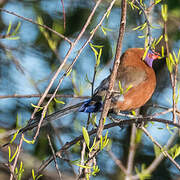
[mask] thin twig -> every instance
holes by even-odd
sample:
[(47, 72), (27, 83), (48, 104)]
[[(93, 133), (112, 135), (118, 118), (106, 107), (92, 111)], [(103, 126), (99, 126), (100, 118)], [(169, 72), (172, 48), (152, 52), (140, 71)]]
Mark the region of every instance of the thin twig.
[(118, 167), (122, 170), (125, 175), (127, 175), (127, 173), (126, 169), (123, 164), (115, 155), (111, 150), (109, 150), (107, 151), (109, 155)]
[[(42, 97), (42, 94), (31, 94), (27, 95), (29, 94), (23, 95), (17, 94), (14, 94), (10, 95), (0, 95), (0, 99), (13, 98), (31, 98)], [(60, 98), (74, 98), (83, 99), (87, 99), (91, 97), (89, 96), (79, 96), (75, 95), (61, 94), (56, 94), (55, 97)], [(53, 96), (53, 94), (47, 94), (47, 96), (45, 97), (49, 98)]]
[(146, 135), (150, 138), (155, 145), (159, 147), (167, 158), (178, 168), (179, 171), (180, 169), (180, 165), (171, 157), (167, 151), (168, 150), (166, 150), (153, 138), (147, 130), (146, 128), (142, 127), (141, 128)]
[(151, 33), (151, 25), (148, 18), (146, 11), (139, 1), (137, 0), (135, 0), (135, 1), (140, 9), (141, 9), (144, 15), (147, 25), (148, 31), (147, 35), (148, 39), (148, 47), (152, 46), (151, 45), (152, 34)]
[[(146, 174), (151, 174), (157, 167), (165, 157), (163, 153), (163, 151), (159, 156), (155, 158), (152, 162), (147, 168), (147, 169), (144, 170), (145, 174), (148, 173)], [(168, 141), (164, 147), (164, 148), (168, 150), (170, 147), (174, 142), (174, 141), (178, 135), (178, 131), (180, 130), (176, 129), (174, 133)], [(139, 179), (139, 175), (138, 174), (132, 177), (133, 180), (137, 180)]]
[(53, 157), (55, 164), (56, 169), (59, 176), (59, 179), (62, 180), (62, 176), (60, 171), (58, 165), (56, 158), (55, 152), (53, 147), (51, 141), (49, 134), (47, 134), (48, 142), (49, 140), (49, 145), (51, 149), (53, 156)]
[[(131, 119), (119, 120), (119, 122), (115, 122), (105, 125), (103, 130), (108, 129), (115, 127), (121, 126), (121, 127), (125, 125), (130, 125), (134, 123), (140, 123), (145, 122), (143, 123), (152, 122), (160, 122), (160, 123), (172, 125), (180, 129), (180, 125), (176, 123), (172, 123), (174, 122), (168, 120), (155, 118), (151, 119), (152, 118), (147, 118), (147, 119), (142, 117), (142, 118), (137, 120), (135, 117), (135, 119)], [(66, 143), (61, 149), (56, 152), (56, 156), (57, 154), (60, 158), (62, 153), (63, 152), (71, 147), (79, 141), (83, 140), (84, 138), (82, 134), (81, 136), (77, 137), (71, 141)], [(43, 163), (40, 167), (38, 171), (39, 172), (43, 171), (51, 162), (53, 159), (51, 156), (49, 159), (44, 162)], [(98, 129), (93, 129), (95, 130), (88, 131), (89, 136), (93, 135), (93, 134), (97, 133)]]
[(14, 162), (12, 167), (11, 165), (11, 171), (10, 180), (13, 180), (14, 175), (14, 171), (16, 167), (17, 163), (20, 153), (23, 141), (23, 139), (24, 135), (22, 134), (18, 148), (18, 149)]
[(132, 176), (133, 167), (134, 157), (135, 157), (136, 145), (135, 138), (136, 140), (136, 133), (137, 129), (135, 124), (133, 124), (132, 127), (131, 133), (130, 144), (128, 157), (127, 164), (127, 171), (126, 178), (124, 179), (128, 180), (132, 179), (129, 177)]
[(40, 24), (36, 22), (29, 18), (24, 18), (26, 17), (21, 16), (14, 12), (6, 10), (7, 9), (0, 8), (0, 11), (2, 11), (15, 16), (19, 18), (32, 23), (33, 24), (35, 24), (44, 28), (52, 32), (58, 36), (62, 38), (68, 42), (68, 43), (72, 44), (72, 40), (71, 42), (68, 38), (54, 30), (47, 26), (42, 24)]

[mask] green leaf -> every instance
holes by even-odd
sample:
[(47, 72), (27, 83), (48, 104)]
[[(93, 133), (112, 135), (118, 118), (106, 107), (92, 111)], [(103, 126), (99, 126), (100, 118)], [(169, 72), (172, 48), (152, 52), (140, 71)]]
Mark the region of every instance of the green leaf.
[(30, 141), (26, 139), (24, 138), (26, 137), (23, 137), (23, 141), (24, 141), (29, 144), (34, 144), (35, 142), (35, 140)]
[(168, 37), (166, 33), (164, 36), (165, 42), (168, 42)]
[(101, 30), (103, 31), (104, 35), (107, 35), (107, 31), (112, 31), (112, 29), (107, 28), (103, 26), (101, 26)]
[(162, 57), (166, 56), (164, 54), (164, 46), (162, 46), (161, 49), (161, 53)]
[(94, 165), (93, 168), (93, 170), (92, 175), (95, 176), (96, 176), (96, 174), (100, 171), (99, 167)]
[(173, 65), (175, 65), (175, 63), (173, 57), (171, 53), (169, 53), (169, 58)]
[(142, 136), (142, 130), (141, 129), (137, 129), (137, 131), (135, 141), (136, 143), (140, 143)]
[(101, 26), (101, 29), (105, 36), (107, 34), (103, 26)]
[(20, 28), (21, 24), (21, 22), (18, 22), (18, 23), (13, 33), (11, 34), (14, 36), (17, 34)]
[(134, 10), (134, 8), (138, 9), (139, 11), (139, 7), (134, 4), (133, 1), (129, 1), (127, 0), (127, 1), (133, 10)]
[(74, 164), (76, 165), (83, 168), (89, 169), (93, 168), (92, 167), (79, 164)]
[(17, 175), (17, 180), (21, 180), (22, 179), (22, 175), (24, 171), (23, 164), (21, 160), (19, 171)]
[(138, 26), (132, 29), (134, 31), (139, 29), (143, 26), (139, 25), (141, 26)]
[(71, 74), (72, 70), (71, 68), (67, 73), (66, 76), (67, 77)]
[(9, 161), (11, 158), (11, 149), (9, 145), (8, 148), (9, 154), (8, 152), (9, 156)]
[(37, 180), (44, 175), (41, 174), (35, 178), (37, 179), (35, 180)]
[(155, 0), (155, 5), (161, 2), (161, 0)]
[(157, 157), (161, 154), (161, 150), (158, 146), (154, 144), (154, 147), (155, 157)]
[(144, 38), (145, 38), (145, 35), (141, 35), (143, 36), (138, 36), (138, 38), (141, 38), (139, 39)]
[(9, 35), (11, 30), (12, 24), (11, 20), (9, 23), (8, 29), (6, 33), (6, 35)]
[(96, 136), (93, 141), (93, 145), (89, 148), (89, 151), (92, 152), (92, 151), (96, 145)]
[(147, 25), (146, 21), (143, 25), (142, 24), (140, 30), (143, 30)]
[(124, 93), (126, 93), (134, 86), (130, 84), (127, 88)]
[(177, 144), (176, 143), (173, 147), (168, 150), (169, 153), (172, 157), (174, 159), (180, 155), (180, 146)]
[(120, 80), (119, 82), (119, 86), (120, 94), (123, 94), (124, 92), (123, 88), (122, 87)]
[(110, 9), (107, 13), (106, 18), (108, 19), (109, 16), (111, 12), (111, 11)]
[(90, 180), (90, 174), (86, 173), (85, 178), (86, 176), (86, 180)]
[(175, 59), (176, 64), (178, 64), (178, 58), (176, 56), (175, 52), (173, 50), (174, 61)]
[(100, 63), (100, 59), (102, 54), (102, 48), (100, 48), (100, 49), (96, 63), (97, 67), (98, 67)]
[(17, 40), (21, 38), (18, 36), (14, 37), (9, 37), (6, 39), (13, 40)]
[(11, 158), (10, 156), (9, 162), (11, 163), (17, 154), (19, 147), (17, 146), (16, 150), (13, 156)]
[(63, 101), (58, 100), (55, 98), (54, 97), (55, 102), (61, 104), (65, 104), (65, 102)]
[(93, 126), (96, 127), (96, 114), (94, 113), (93, 112), (91, 118), (90, 116), (90, 121)]
[(166, 60), (166, 64), (170, 73), (172, 73), (173, 68), (173, 64), (172, 64), (170, 59), (167, 57)]
[(12, 141), (11, 139), (10, 144), (15, 140), (19, 132), (19, 129), (13, 136)]
[(90, 46), (93, 51), (96, 57), (98, 54), (97, 50), (96, 50), (94, 45), (91, 43), (90, 42)]
[(144, 60), (146, 56), (149, 49), (149, 47), (147, 47), (145, 51), (142, 59)]
[(140, 180), (144, 180), (152, 178), (151, 177), (151, 176), (147, 170), (146, 172), (145, 165), (146, 164), (142, 164), (141, 166), (141, 170), (140, 172), (136, 166), (135, 169), (135, 170), (138, 175)]
[(136, 116), (136, 113), (133, 109), (131, 112), (133, 116)]
[(91, 46), (95, 48), (99, 48), (98, 49), (105, 47), (102, 45), (93, 45), (91, 42), (90, 45)]
[(44, 108), (33, 104), (32, 102), (31, 105), (31, 106), (40, 110), (41, 110), (43, 109)]
[(161, 4), (161, 11), (162, 17), (165, 22), (167, 21), (168, 13), (167, 15), (168, 8), (167, 4), (163, 4), (162, 6)]
[(84, 126), (82, 129), (83, 136), (86, 144), (89, 150), (89, 148), (90, 140), (88, 132)]
[(180, 49), (179, 47), (178, 56), (178, 60), (180, 57)]
[(162, 40), (163, 36), (162, 34), (157, 41), (155, 45), (155, 46), (159, 44), (159, 42)]
[(100, 138), (100, 142), (101, 152), (103, 148), (103, 139), (102, 134)]
[(90, 84), (92, 84), (92, 83), (89, 79), (87, 73), (86, 76), (85, 80)]
[(35, 180), (36, 177), (35, 176), (34, 169), (32, 169), (32, 176), (33, 180)]

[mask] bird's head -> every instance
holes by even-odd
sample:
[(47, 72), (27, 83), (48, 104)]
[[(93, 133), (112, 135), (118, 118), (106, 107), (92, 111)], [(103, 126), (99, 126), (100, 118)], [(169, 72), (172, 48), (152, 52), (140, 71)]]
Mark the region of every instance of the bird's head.
[(146, 55), (145, 59), (144, 59), (148, 66), (152, 68), (153, 61), (156, 60), (161, 57), (160, 54), (151, 49), (149, 49)]

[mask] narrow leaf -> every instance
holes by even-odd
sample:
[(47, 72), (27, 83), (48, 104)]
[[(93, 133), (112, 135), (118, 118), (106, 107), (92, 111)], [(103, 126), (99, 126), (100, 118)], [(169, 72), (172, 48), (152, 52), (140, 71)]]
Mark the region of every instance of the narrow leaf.
[(149, 47), (147, 47), (145, 51), (143, 56), (143, 60), (144, 60), (146, 56), (149, 49)]
[(162, 34), (157, 41), (155, 45), (158, 45), (161, 40), (162, 40), (163, 36)]
[(19, 132), (19, 129), (13, 136), (12, 141), (11, 139), (10, 144), (15, 140)]
[(58, 100), (55, 98), (54, 97), (55, 102), (61, 104), (65, 104), (65, 102), (63, 101)]
[(23, 141), (24, 141), (29, 144), (34, 144), (35, 142), (35, 140), (30, 141), (26, 139), (23, 137)]
[(83, 136), (86, 144), (89, 150), (90, 138), (89, 140), (89, 135), (85, 127), (83, 127), (82, 130)]
[(11, 30), (12, 24), (11, 20), (9, 23), (8, 29), (6, 33), (6, 35), (9, 35)]
[(97, 66), (98, 67), (100, 63), (100, 59), (102, 54), (102, 48), (100, 48), (100, 49), (97, 60), (96, 62)]
[(9, 162), (12, 162), (15, 157), (17, 154), (19, 148), (18, 145), (14, 154), (9, 160)]

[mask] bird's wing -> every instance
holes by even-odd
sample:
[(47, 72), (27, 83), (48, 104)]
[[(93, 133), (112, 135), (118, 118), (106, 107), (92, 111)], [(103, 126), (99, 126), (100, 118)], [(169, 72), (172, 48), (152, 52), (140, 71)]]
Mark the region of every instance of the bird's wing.
[(147, 79), (147, 75), (144, 69), (140, 67), (132, 66), (127, 66), (120, 68), (118, 71), (117, 78), (116, 76), (116, 81), (115, 85), (114, 90), (119, 90), (119, 80), (121, 83), (121, 85), (124, 91), (129, 87), (133, 88), (134, 87), (138, 86), (141, 83)]
[[(147, 78), (147, 74), (146, 73), (142, 68), (134, 66), (127, 66), (119, 68), (115, 83), (114, 87), (114, 91), (119, 92), (120, 92), (119, 85), (119, 80), (124, 91), (129, 87), (135, 87), (137, 86)], [(109, 76), (103, 80), (95, 91), (94, 95), (104, 96), (108, 88), (109, 84), (110, 76)]]

